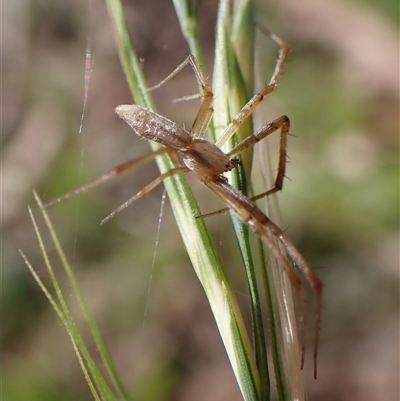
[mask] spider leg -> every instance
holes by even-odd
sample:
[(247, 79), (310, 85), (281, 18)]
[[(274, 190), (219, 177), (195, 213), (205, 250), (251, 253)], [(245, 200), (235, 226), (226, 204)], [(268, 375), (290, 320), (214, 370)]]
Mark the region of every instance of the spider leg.
[(204, 76), (197, 60), (194, 55), (190, 54), (176, 69), (158, 84), (148, 89), (149, 92), (159, 88), (173, 77), (188, 64), (191, 66), (204, 93), (197, 95), (184, 97), (183, 100), (187, 100), (199, 97), (202, 99), (202, 103), (190, 131), (191, 135), (197, 137), (204, 137), (212, 117), (213, 111), (212, 103), (213, 95), (212, 88)]
[(161, 149), (138, 158), (132, 159), (125, 162), (115, 167), (111, 171), (84, 185), (42, 206), (46, 209), (84, 192), (92, 188), (97, 186), (102, 183), (122, 174), (127, 171), (131, 169), (149, 161), (163, 154), (172, 152), (170, 148), (162, 148)]
[[(321, 319), (322, 295), (322, 283), (310, 267), (299, 251), (296, 248), (286, 237), (281, 229), (266, 216), (263, 212), (250, 202), (248, 203), (251, 208), (253, 217), (260, 223), (271, 231), (282, 243), (285, 249), (295, 264), (301, 271), (304, 277), (314, 291), (316, 299), (315, 308), (314, 337), (313, 351), (314, 369), (314, 378), (317, 379), (317, 357), (318, 353), (319, 331)], [(299, 319), (302, 326), (303, 338), (304, 342), (305, 338), (304, 305), (302, 306), (303, 322)], [(301, 363), (302, 369), (304, 365), (304, 353), (305, 343), (303, 342), (303, 349)]]
[(250, 199), (256, 200), (274, 193), (282, 189), (283, 181), (285, 175), (286, 161), (287, 136), (289, 132), (290, 122), (289, 118), (284, 115), (260, 129), (250, 136), (245, 139), (230, 151), (227, 155), (229, 159), (240, 153), (247, 148), (252, 146), (277, 130), (280, 129), (280, 145), (279, 152), (278, 169), (275, 181), (274, 186), (267, 191)]
[[(283, 180), (285, 175), (286, 159), (287, 136), (288, 134), (290, 125), (290, 121), (288, 117), (284, 115), (258, 130), (252, 135), (246, 138), (231, 150), (227, 155), (230, 160), (236, 155), (240, 153), (244, 150), (252, 146), (277, 130), (281, 128), (280, 137), (280, 144), (278, 165), (278, 169), (275, 181), (274, 186), (267, 191), (251, 198), (253, 201), (270, 195), (280, 190), (283, 185)], [(224, 208), (199, 216), (200, 217), (208, 217), (228, 211), (228, 208)]]
[(167, 178), (177, 174), (188, 172), (190, 170), (186, 167), (176, 167), (162, 174), (148, 184), (141, 190), (135, 195), (129, 199), (112, 212), (102, 220), (100, 224), (103, 224), (112, 218), (117, 214), (126, 208), (135, 201), (148, 193), (152, 190), (159, 184)]
[(196, 58), (192, 55), (190, 55), (190, 62), (193, 69), (201, 86), (204, 91), (204, 95), (201, 95), (202, 100), (203, 100), (200, 108), (196, 116), (193, 124), (191, 128), (190, 133), (192, 136), (201, 138), (205, 136), (207, 130), (211, 120), (212, 116), (214, 110), (212, 105), (213, 95), (212, 89), (210, 85), (206, 79), (203, 75), (200, 67)]
[(314, 377), (317, 378), (317, 361), (321, 306), (322, 290), (322, 283), (311, 269), (308, 264), (292, 243), (286, 238), (282, 230), (265, 215), (251, 200), (220, 177), (216, 177), (213, 181), (204, 182), (215, 194), (227, 204), (229, 208), (235, 212), (245, 223), (249, 225), (256, 234), (260, 236), (263, 241), (270, 250), (275, 258), (279, 261), (297, 291), (300, 302), (300, 320), (302, 341), (302, 347), (301, 368), (304, 364), (305, 338), (305, 318), (303, 292), (302, 283), (288, 260), (281, 252), (279, 248), (274, 241), (270, 238), (265, 230), (266, 227), (283, 245), (286, 251), (296, 265), (301, 271), (309, 284), (315, 292), (316, 296), (316, 308), (314, 338)]
[(224, 132), (218, 140), (216, 144), (219, 148), (220, 147), (233, 136), (242, 124), (254, 111), (266, 96), (274, 90), (281, 75), (282, 75), (283, 67), (286, 61), (290, 49), (280, 38), (273, 34), (270, 34), (271, 39), (275, 41), (280, 47), (279, 54), (275, 69), (269, 83), (248, 102), (238, 113), (227, 127)]

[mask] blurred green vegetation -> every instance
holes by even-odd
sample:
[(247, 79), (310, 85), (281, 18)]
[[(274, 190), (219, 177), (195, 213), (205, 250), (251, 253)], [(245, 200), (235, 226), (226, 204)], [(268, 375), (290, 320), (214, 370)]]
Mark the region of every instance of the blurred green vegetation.
[[(315, 268), (325, 285), (318, 382), (312, 382), (310, 354), (306, 356), (305, 376), (309, 399), (370, 401), (396, 398), (398, 375), (399, 161), (398, 4), (393, 1), (326, 2), (326, 6), (348, 13), (357, 28), (353, 37), (342, 37), (340, 20), (311, 1), (304, 2), (301, 14), (289, 0), (275, 5), (259, 1), (259, 19), (291, 45), (292, 53), (279, 87), (264, 103), (257, 114), (260, 125), (285, 113), (292, 120), (287, 178), (280, 198), (286, 231)], [(110, 169), (118, 163), (149, 151), (147, 142), (138, 140), (113, 113), (114, 106), (131, 101), (119, 64), (104, 4), (89, 2), (57, 2), (45, 0), (4, 4), (2, 155), (3, 200), (2, 217), (2, 395), (4, 400), (91, 400), (65, 331), (19, 257), (18, 248), (22, 248), (40, 274), (45, 272), (26, 207), (33, 204), (31, 190), (34, 186), (45, 200), (53, 199)], [(50, 210), (63, 245), (125, 383), (142, 400), (201, 400), (213, 393), (213, 400), (241, 399), (209, 308), (187, 257), (167, 203), (160, 230), (154, 268), (153, 263), (162, 188), (156, 190), (101, 227), (99, 221), (158, 174), (152, 164)], [(188, 53), (171, 4), (164, 1), (132, 1), (125, 3), (134, 43), (144, 61), (144, 71), (151, 84), (161, 81)], [(196, 81), (189, 69), (154, 94), (160, 110), (171, 119), (190, 127), (198, 103), (172, 103), (173, 99), (196, 92)], [(245, 309), (248, 301), (241, 265), (227, 215), (207, 219)], [(215, 7), (211, 2), (203, 2), (202, 21), (206, 74), (211, 77)], [(260, 82), (268, 80), (273, 69), (277, 47), (261, 34), (258, 39)], [(85, 51), (88, 37), (93, 51), (93, 66), (82, 135), (78, 133), (84, 98)], [(204, 212), (220, 208), (219, 202), (196, 182), (192, 182)], [(358, 55), (371, 52), (380, 63), (360, 65)], [(381, 37), (386, 39), (375, 54), (374, 40)], [(160, 20), (160, 2), (166, 7)], [(260, 167), (255, 163), (254, 175)]]

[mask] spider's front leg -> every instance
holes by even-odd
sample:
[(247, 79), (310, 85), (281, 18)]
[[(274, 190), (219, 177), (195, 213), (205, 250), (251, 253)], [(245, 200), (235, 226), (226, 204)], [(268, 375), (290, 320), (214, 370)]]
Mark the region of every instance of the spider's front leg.
[(290, 49), (288, 45), (276, 35), (270, 34), (271, 39), (275, 41), (280, 47), (278, 59), (275, 68), (275, 70), (268, 84), (267, 84), (246, 103), (233, 119), (216, 143), (219, 148), (235, 134), (243, 123), (256, 109), (267, 95), (273, 92), (281, 75), (282, 75), (284, 65), (287, 59)]
[(195, 56), (190, 53), (182, 63), (176, 67), (172, 73), (156, 85), (148, 89), (149, 92), (159, 88), (172, 78), (188, 64), (190, 65), (195, 74), (199, 84), (204, 93), (200, 93), (193, 96), (186, 96), (183, 98), (177, 100), (186, 100), (198, 98), (201, 98), (202, 103), (191, 128), (190, 133), (193, 137), (203, 138), (204, 137), (211, 120), (213, 112), (212, 99), (213, 101), (213, 94), (211, 86), (203, 74), (199, 64)]

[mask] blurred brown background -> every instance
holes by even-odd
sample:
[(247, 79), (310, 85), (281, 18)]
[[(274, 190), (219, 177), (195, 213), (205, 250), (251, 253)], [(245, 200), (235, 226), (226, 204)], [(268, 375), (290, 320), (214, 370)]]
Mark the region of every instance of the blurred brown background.
[[(280, 198), (286, 230), (325, 283), (318, 380), (312, 380), (310, 352), (306, 358), (305, 380), (309, 400), (398, 400), (399, 356), (399, 88), (398, 5), (395, 0), (374, 1), (263, 0), (258, 2), (257, 22), (283, 37), (293, 49), (278, 90), (268, 97), (257, 116), (261, 124), (286, 113), (292, 120), (287, 180)], [(148, 144), (138, 139), (113, 113), (115, 105), (132, 102), (117, 57), (113, 36), (103, 1), (24, 0), (3, 3), (2, 96), (2, 400), (91, 400), (90, 395), (64, 329), (25, 266), (18, 252), (20, 247), (47, 282), (45, 268), (26, 208), (29, 203), (40, 220), (31, 192), (34, 187), (45, 201), (53, 199), (129, 158), (148, 152)], [(158, 174), (155, 166), (150, 164), (49, 211), (56, 229), (125, 384), (139, 400), (241, 400), (240, 394), (206, 300), (187, 257), (167, 201), (160, 231), (156, 258), (152, 269), (162, 191), (160, 187), (102, 227), (99, 221)], [(150, 85), (158, 83), (188, 54), (171, 2), (130, 0), (125, 2), (133, 42), (144, 63), (144, 71)], [(172, 99), (196, 92), (194, 76), (188, 68), (154, 95), (161, 113), (189, 127), (199, 105), (195, 102), (173, 104)], [(228, 216), (218, 216), (207, 221), (242, 304), (247, 307), (247, 291)], [(201, 24), (206, 73), (211, 79), (216, 3), (204, 0)], [(262, 81), (270, 79), (278, 49), (269, 39), (258, 37), (259, 53), (268, 60), (259, 67)], [(88, 40), (92, 47), (93, 63), (82, 134), (78, 134), (84, 102), (85, 55)], [(194, 181), (193, 185), (203, 210), (208, 211), (221, 207), (215, 197)], [(61, 270), (47, 233), (45, 239), (56, 268)]]

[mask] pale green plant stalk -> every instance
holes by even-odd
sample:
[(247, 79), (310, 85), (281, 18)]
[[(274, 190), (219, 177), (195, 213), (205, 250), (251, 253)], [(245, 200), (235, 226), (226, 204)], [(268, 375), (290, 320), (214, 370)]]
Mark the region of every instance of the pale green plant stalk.
[[(253, 88), (255, 56), (254, 57), (255, 33), (254, 3), (248, 0), (238, 0), (233, 2), (222, 0), (220, 4), (217, 26), (213, 88), (215, 96), (214, 105), (214, 126), (224, 128), (241, 108), (254, 94)], [(265, 259), (262, 241), (259, 240), (265, 296), (268, 313), (269, 339), (271, 347), (274, 373), (279, 400), (304, 400), (304, 391), (300, 366), (300, 349), (297, 341), (296, 324), (290, 284), (285, 274), (281, 277), (283, 271), (275, 259), (271, 259), (266, 265), (265, 260), (269, 259), (268, 250)], [(253, 258), (249, 242), (249, 228), (233, 215), (232, 218), (248, 279), (252, 309), (255, 353), (262, 384), (262, 399), (269, 399), (270, 393), (268, 361), (266, 357), (264, 329)], [(231, 183), (247, 194), (252, 194), (251, 176), (252, 148), (242, 154), (243, 173), (241, 168), (236, 169), (228, 175)], [(225, 150), (229, 151), (234, 145), (254, 132), (252, 120), (250, 117), (242, 126), (231, 143), (226, 144)], [(274, 208), (271, 216), (279, 225), (280, 219), (275, 220), (274, 216), (279, 217), (279, 206), (275, 196)], [(276, 167), (263, 163), (263, 171), (271, 173)], [(273, 179), (265, 181), (265, 188), (272, 187)], [(270, 160), (268, 154), (262, 154), (261, 161)], [(217, 129), (215, 140), (220, 136)], [(265, 77), (259, 85), (265, 84)], [(268, 36), (262, 38), (268, 42)], [(265, 143), (269, 140), (264, 138)]]
[[(241, 61), (254, 59), (253, 5), (251, 1), (235, 1), (235, 10), (232, 14), (230, 1), (222, 0), (219, 6), (216, 34), (216, 41), (213, 82), (214, 98), (214, 125), (216, 129), (212, 134), (214, 142), (221, 136), (224, 129), (243, 105), (247, 103), (252, 94), (254, 66), (250, 63), (241, 63)], [(270, 400), (270, 384), (262, 310), (250, 242), (248, 226), (241, 221), (235, 214), (231, 215), (248, 281), (253, 322), (253, 338), (256, 361), (261, 380), (261, 400)], [(250, 174), (253, 149), (249, 149), (240, 155), (241, 163), (235, 170), (227, 174), (230, 183), (238, 188), (244, 193), (248, 193), (248, 183), (250, 183)], [(240, 141), (254, 132), (252, 118), (248, 118), (229, 143), (225, 144), (224, 151), (228, 151)]]

